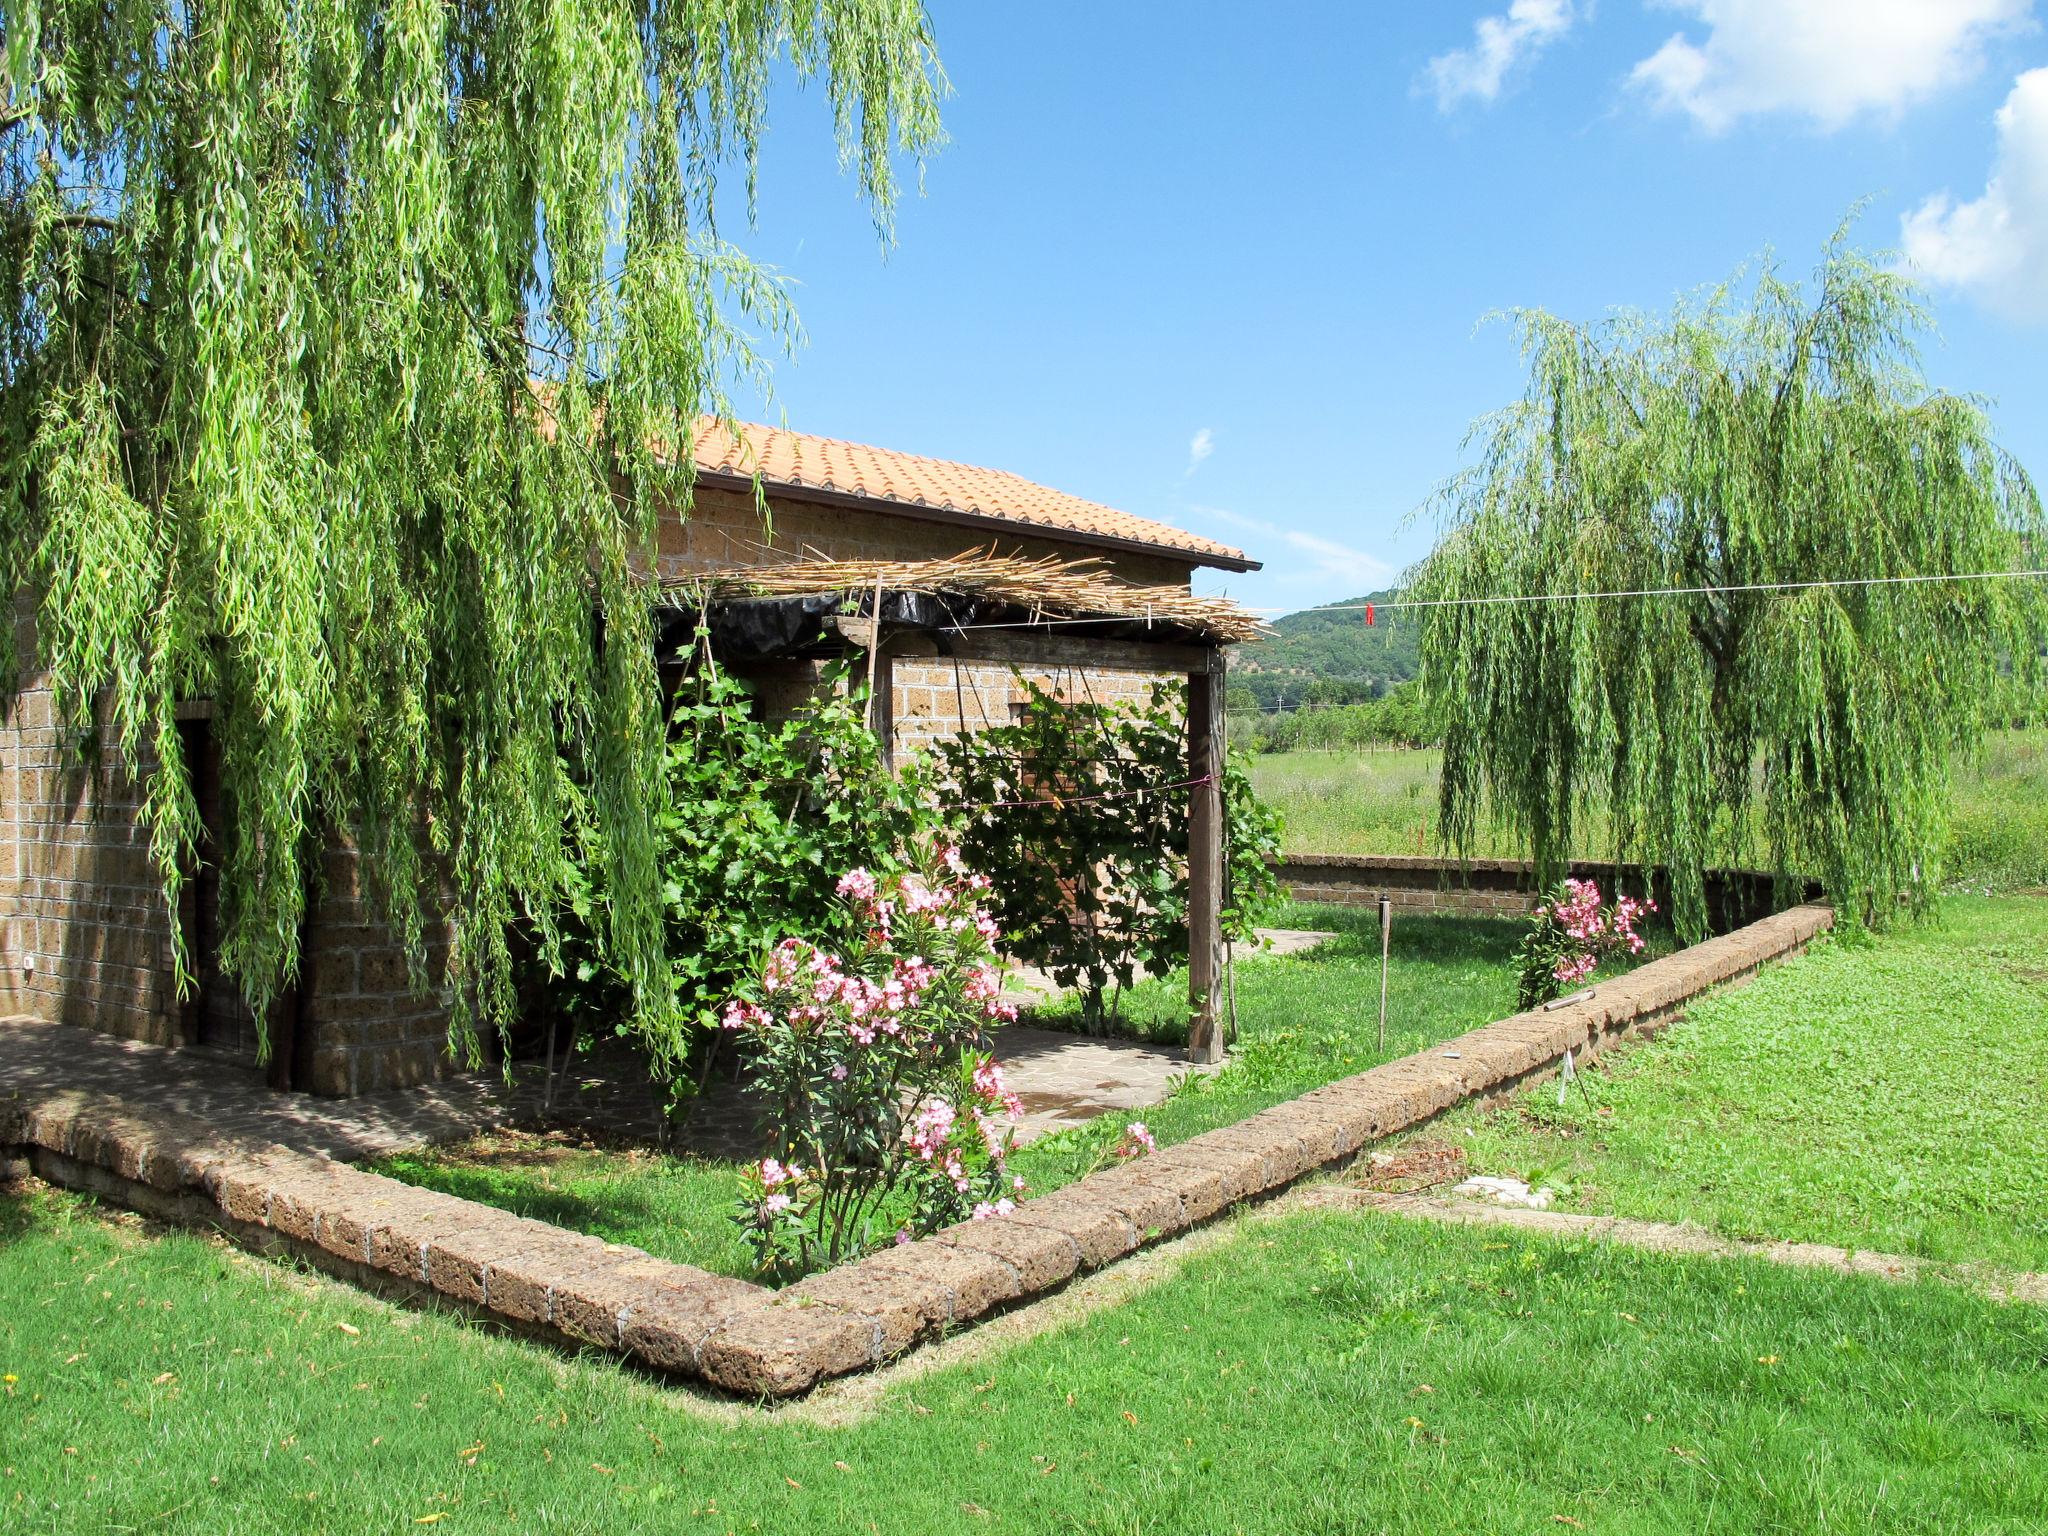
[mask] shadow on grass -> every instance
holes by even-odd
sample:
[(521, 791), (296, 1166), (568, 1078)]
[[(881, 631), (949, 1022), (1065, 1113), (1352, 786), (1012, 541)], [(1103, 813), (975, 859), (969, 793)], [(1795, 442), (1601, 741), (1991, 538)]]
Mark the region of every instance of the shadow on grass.
[(374, 1171), (409, 1183), (615, 1242), (627, 1243), (730, 1274), (747, 1272), (727, 1210), (740, 1191), (732, 1165), (712, 1159), (621, 1150), (554, 1148), (536, 1140), (494, 1138), (488, 1142), (387, 1158), (373, 1165)]

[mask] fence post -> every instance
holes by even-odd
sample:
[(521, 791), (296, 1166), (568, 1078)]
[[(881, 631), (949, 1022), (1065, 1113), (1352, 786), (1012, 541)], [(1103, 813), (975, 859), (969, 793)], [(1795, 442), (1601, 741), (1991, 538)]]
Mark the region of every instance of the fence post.
[(1225, 1040), (1218, 1016), (1217, 995), (1223, 956), (1221, 921), (1224, 867), (1222, 797), (1225, 664), (1221, 648), (1211, 648), (1204, 669), (1188, 675), (1189, 809), (1189, 1060), (1209, 1064), (1223, 1059)]

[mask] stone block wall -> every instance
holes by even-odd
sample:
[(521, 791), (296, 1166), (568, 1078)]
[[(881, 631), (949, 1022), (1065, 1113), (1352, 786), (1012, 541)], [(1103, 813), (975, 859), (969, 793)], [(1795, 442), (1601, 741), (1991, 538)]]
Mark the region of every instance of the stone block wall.
[[(0, 728), (0, 1012), (68, 1023), (158, 1045), (201, 1045), (220, 1055), (253, 1062), (257, 1043), (253, 1015), (231, 985), (211, 974), (200, 994), (180, 999), (174, 977), (174, 934), (181, 921), (195, 934), (203, 882), (188, 880), (183, 913), (167, 906), (141, 814), (150, 754), (126, 754), (106, 733), (94, 758), (81, 752), (79, 730), (61, 724), (45, 671), (28, 669)], [(445, 1070), (446, 1010), (440, 997), (413, 992), (395, 936), (376, 922), (361, 887), (355, 853), (337, 842), (323, 868), (325, 895), (307, 919), (304, 981), (306, 1023), (297, 1075), (315, 1093), (351, 1094), (424, 1081)], [(35, 656), (31, 609), (17, 604), (19, 656)], [(430, 950), (430, 974), (437, 974), (444, 950)]]
[[(1297, 901), (1349, 906), (1374, 906), (1386, 894), (1397, 911), (1482, 916), (1522, 917), (1533, 910), (1539, 899), (1532, 862), (1516, 860), (1473, 860), (1461, 865), (1456, 860), (1402, 855), (1341, 855), (1289, 852), (1275, 862), (1279, 876)], [(1725, 929), (1761, 919), (1778, 908), (1772, 877), (1765, 872), (1733, 869), (1708, 872), (1707, 907), (1717, 926)], [(1669, 878), (1662, 868), (1581, 860), (1569, 868), (1574, 877), (1598, 880), (1604, 892), (1647, 893), (1669, 908)], [(1790, 893), (1792, 900), (1810, 900), (1820, 893), (1810, 884)]]
[(446, 998), (434, 987), (446, 965), (446, 934), (430, 937), (426, 957), (427, 990), (415, 990), (397, 937), (377, 919), (367, 891), (361, 857), (351, 848), (339, 845), (328, 850), (323, 871), (325, 890), (307, 925), (304, 988), (305, 1045), (311, 1053), (302, 1070), (303, 1085), (319, 1095), (346, 1096), (417, 1085), (453, 1069), (445, 1050), (449, 1016)]
[(1189, 559), (1131, 551), (1113, 551), (1045, 537), (1002, 534), (919, 519), (914, 508), (893, 509), (881, 502), (874, 513), (778, 496), (771, 497), (772, 523), (766, 527), (751, 497), (747, 493), (703, 485), (696, 490), (689, 518), (663, 517), (660, 526), (659, 565), (662, 579), (679, 579), (699, 571), (818, 558), (833, 560), (877, 559), (899, 561), (953, 558), (972, 551), (1018, 557), (1103, 558), (1117, 577), (1133, 583), (1187, 585), (1194, 565)]
[(141, 788), (128, 760), (111, 749), (89, 766), (78, 750), (75, 733), (60, 726), (45, 674), (30, 672), (0, 731), (0, 952), (0, 1010), (98, 1027), (129, 1038), (165, 1045), (179, 1042), (179, 1011), (173, 982), (171, 921), (140, 818)]
[(898, 753), (924, 750), (937, 741), (988, 727), (1011, 724), (1028, 697), (1019, 676), (1065, 701), (1136, 705), (1148, 702), (1153, 686), (1184, 681), (1186, 661), (1162, 647), (1118, 641), (1033, 640), (1015, 632), (994, 631), (970, 635), (958, 656), (902, 656), (893, 658), (891, 670), (893, 741)]

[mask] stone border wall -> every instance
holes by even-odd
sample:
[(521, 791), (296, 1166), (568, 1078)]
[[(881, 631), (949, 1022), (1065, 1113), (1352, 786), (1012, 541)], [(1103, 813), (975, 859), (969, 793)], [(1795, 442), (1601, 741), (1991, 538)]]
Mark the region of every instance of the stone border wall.
[[(1288, 851), (1272, 862), (1280, 879), (1297, 901), (1346, 906), (1371, 906), (1387, 895), (1397, 911), (1515, 917), (1527, 915), (1539, 901), (1533, 862), (1524, 860), (1481, 859), (1464, 862), (1428, 856), (1331, 854)], [(1706, 873), (1708, 911), (1723, 930), (1761, 919), (1781, 906), (1772, 875), (1763, 871), (1724, 868)], [(1647, 893), (1668, 909), (1670, 894), (1669, 872), (1659, 866), (1576, 861), (1568, 872), (1635, 895)], [(1795, 896), (1811, 902), (1821, 893), (1811, 884)]]
[(1618, 1039), (1667, 1019), (1691, 999), (1799, 951), (1833, 921), (1828, 908), (1802, 905), (1638, 968), (1566, 1006), (1521, 1013), (1027, 1202), (1007, 1218), (963, 1225), (810, 1278), (779, 1293), (278, 1146), (223, 1135), (190, 1118), (72, 1091), (0, 1100), (0, 1149), (21, 1148), (39, 1175), (174, 1219), (218, 1226), (253, 1248), (296, 1254), (344, 1276), (460, 1304), (513, 1326), (613, 1352), (748, 1397), (795, 1396), (828, 1378), (875, 1366), (916, 1345), (1283, 1187), (1473, 1097), (1502, 1095), (1551, 1071), (1568, 1049), (1587, 1059)]

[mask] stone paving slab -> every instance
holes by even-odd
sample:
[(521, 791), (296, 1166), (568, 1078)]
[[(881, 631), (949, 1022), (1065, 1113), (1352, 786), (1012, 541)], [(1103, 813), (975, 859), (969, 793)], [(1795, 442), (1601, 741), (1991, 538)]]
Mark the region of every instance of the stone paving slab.
[(1749, 1257), (1795, 1267), (1817, 1268), (1902, 1282), (1932, 1279), (1952, 1281), (2001, 1300), (2048, 1305), (2048, 1273), (2012, 1270), (1976, 1262), (1957, 1263), (1793, 1241), (1750, 1241), (1725, 1238), (1697, 1226), (1589, 1214), (1515, 1208), (1475, 1200), (1366, 1190), (1339, 1185), (1300, 1192), (1301, 1205), (1306, 1209), (1369, 1210), (1453, 1225), (1501, 1226), (1545, 1236), (1608, 1242), (1659, 1252), (1709, 1257)]
[(38, 1173), (158, 1212), (212, 1222), (255, 1248), (283, 1248), (346, 1274), (436, 1297), (579, 1346), (594, 1346), (749, 1397), (799, 1395), (826, 1378), (870, 1367), (947, 1330), (1058, 1287), (1073, 1276), (1265, 1194), (1475, 1095), (1503, 1093), (1551, 1069), (1567, 1048), (1590, 1056), (1625, 1033), (1654, 1025), (1678, 1003), (1800, 949), (1832, 922), (1828, 909), (1802, 906), (1651, 964), (1567, 1007), (1517, 1015), (1028, 1202), (1013, 1217), (962, 1225), (806, 1280), (779, 1293), (338, 1164), (337, 1148), (366, 1156), (462, 1104), (443, 1102), (351, 1123), (318, 1101), (270, 1094), (258, 1085), (73, 1030), (57, 1038), (48, 1026), (0, 1025), (0, 1155), (21, 1148)]

